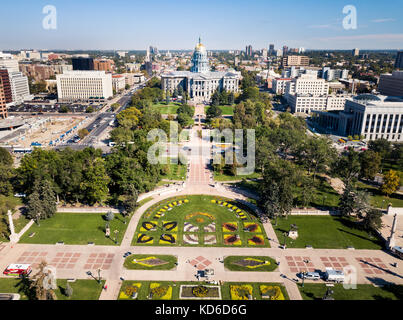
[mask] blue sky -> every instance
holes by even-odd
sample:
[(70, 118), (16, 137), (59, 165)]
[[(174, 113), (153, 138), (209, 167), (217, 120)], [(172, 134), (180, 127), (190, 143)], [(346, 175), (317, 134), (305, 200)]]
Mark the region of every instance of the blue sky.
[[(256, 49), (268, 47), (269, 43), (274, 43), (277, 48), (284, 45), (291, 47), (304, 47), (310, 49), (349, 49), (357, 47), (363, 49), (396, 49), (403, 48), (403, 0), (290, 0), (286, 1), (258, 0), (197, 0), (107, 0), (3, 0), (0, 39), (0, 50), (28, 48), (43, 49), (144, 49), (151, 44), (161, 49), (192, 49), (197, 41), (199, 34), (208, 49), (244, 49), (245, 45), (250, 44)], [(354, 5), (357, 9), (358, 28), (354, 30), (345, 30), (341, 24), (345, 16), (342, 11), (345, 5)], [(57, 30), (44, 30), (41, 22), (45, 16), (42, 12), (44, 5), (54, 5), (57, 10)]]

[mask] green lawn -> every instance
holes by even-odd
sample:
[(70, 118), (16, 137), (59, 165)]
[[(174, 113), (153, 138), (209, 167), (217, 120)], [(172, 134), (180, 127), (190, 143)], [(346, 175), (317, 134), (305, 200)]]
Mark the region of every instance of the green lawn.
[[(138, 293), (137, 300), (148, 300), (150, 292), (150, 286), (152, 283), (166, 288), (170, 288), (170, 294), (165, 295), (165, 299), (170, 300), (179, 300), (180, 290), (181, 285), (212, 285), (201, 282), (196, 281), (190, 282), (176, 281), (178, 282), (168, 281), (124, 281), (121, 287), (118, 299), (121, 300), (131, 300), (131, 298), (127, 297), (126, 293), (130, 293), (130, 288), (134, 287), (138, 288)], [(288, 294), (285, 288), (282, 284), (276, 283), (242, 283), (233, 282), (229, 283), (223, 283), (220, 287), (222, 300), (231, 300), (230, 287), (231, 285), (238, 286), (244, 285), (248, 285), (252, 286), (252, 295), (254, 299), (258, 300), (262, 300), (260, 289), (260, 285), (270, 286), (274, 286), (279, 287), (283, 295), (284, 299), (289, 300)]]
[(219, 181), (238, 181), (244, 179), (254, 179), (259, 178), (261, 177), (260, 173), (257, 173), (255, 172), (249, 175), (238, 175), (240, 176), (235, 175), (235, 176), (230, 174), (229, 172), (224, 171), (222, 175), (218, 172), (214, 172), (214, 180)]
[(145, 204), (153, 199), (153, 197), (148, 197), (142, 200), (137, 203), (138, 207), (139, 208)]
[(356, 223), (349, 219), (345, 218), (330, 216), (290, 216), (286, 219), (284, 218), (278, 219), (278, 224), (276, 227), (274, 219), (272, 223), (280, 243), (284, 244), (284, 232), (289, 232), (291, 224), (297, 224), (299, 236), (295, 241), (287, 237), (287, 247), (296, 248), (305, 248), (306, 245), (310, 245), (314, 248), (335, 249), (344, 249), (351, 246), (357, 249), (381, 249), (383, 243), (378, 238), (368, 234), (367, 232), (356, 228)]
[[(308, 203), (307, 207), (328, 207), (333, 208), (338, 207), (340, 196), (331, 186), (325, 179), (321, 177), (317, 177), (313, 191), (313, 196), (312, 200)], [(295, 194), (296, 198), (295, 202), (295, 206), (303, 206), (302, 192), (303, 188), (302, 186), (297, 188)]]
[[(248, 246), (259, 247), (259, 246), (268, 247), (269, 245), (263, 226), (251, 212), (240, 204), (227, 199), (220, 199), (209, 196), (196, 195), (184, 197), (167, 199), (159, 203), (154, 205), (145, 212), (140, 220), (132, 243), (133, 245), (172, 246), (225, 246), (246, 247)], [(242, 221), (235, 212), (231, 211), (226, 207), (210, 202), (215, 199), (222, 200), (237, 206), (245, 215), (246, 220)], [(160, 243), (160, 237), (164, 234), (168, 234), (176, 238), (175, 243), (164, 242)], [(170, 210), (163, 209), (169, 204), (173, 204), (173, 202), (186, 199), (190, 201), (179, 206), (175, 206)], [(233, 244), (224, 244), (224, 238), (227, 239), (233, 236), (239, 236), (239, 241)], [(244, 223), (248, 223), (256, 227), (253, 231), (244, 231)], [(198, 228), (198, 230), (194, 229), (183, 230), (186, 222)], [(205, 238), (215, 237), (217, 243), (206, 243)], [(184, 239), (190, 237), (194, 239), (197, 237), (197, 243), (192, 244)], [(223, 230), (223, 223), (231, 223), (230, 227), (236, 228)], [(165, 210), (165, 215), (158, 218), (157, 212), (161, 209)], [(209, 228), (213, 222), (215, 226), (215, 231), (211, 230), (205, 231), (204, 228)], [(151, 238), (150, 241), (140, 241), (141, 237), (146, 237)], [(172, 223), (171, 228), (162, 226), (165, 223)], [(261, 245), (256, 244), (250, 241), (251, 238), (255, 241), (261, 241)], [(150, 225), (146, 223), (150, 222), (156, 226)]]
[[(222, 113), (222, 115), (226, 115), (233, 116), (234, 112), (234, 106), (228, 105), (219, 105), (221, 106), (217, 106), (221, 109)], [(207, 112), (207, 110), (211, 107), (207, 106), (205, 108), (205, 112)]]
[[(344, 289), (343, 284), (336, 284), (330, 289), (334, 291), (333, 298), (336, 300), (403, 300), (403, 285), (389, 285), (382, 287), (376, 287), (370, 284), (358, 284), (356, 289)], [(321, 300), (327, 291), (327, 288), (325, 284), (321, 284), (305, 283), (303, 289), (299, 283), (298, 286), (304, 300)]]
[[(86, 244), (93, 241), (96, 245), (115, 245), (114, 241), (115, 237), (114, 231), (118, 229), (117, 240), (119, 245), (127, 227), (121, 214), (115, 214), (115, 219), (109, 222), (111, 234), (110, 238), (105, 237), (105, 227), (107, 222), (104, 218), (105, 214), (97, 213), (56, 213), (52, 218), (40, 221), (40, 227), (35, 223), (23, 236), (19, 242), (24, 243), (53, 244), (62, 240), (66, 244)], [(32, 233), (36, 234), (32, 237), (28, 237)]]
[[(177, 256), (167, 255), (156, 255), (138, 254), (134, 254), (126, 258), (124, 262), (124, 268), (132, 270), (170, 270), (176, 267), (177, 260)], [(142, 262), (146, 262), (148, 257), (148, 259), (152, 259), (150, 258), (162, 260), (168, 263), (164, 264), (154, 264), (156, 265), (146, 264), (146, 265), (139, 263), (133, 263), (134, 259), (138, 260), (142, 260)]]
[[(247, 271), (256, 272), (270, 272), (276, 270), (277, 266), (276, 262), (273, 258), (266, 256), (228, 256), (224, 258), (224, 264), (225, 268), (231, 271), (242, 271), (249, 272)], [(260, 266), (254, 267), (243, 266), (235, 263), (245, 259), (252, 259), (257, 260), (260, 262), (264, 262), (265, 264)]]
[(18, 233), (23, 229), (30, 220), (25, 218), (25, 217), (21, 215), (18, 219), (13, 219), (14, 222), (15, 232)]
[(357, 182), (357, 186), (359, 190), (363, 190), (369, 193), (370, 193), (370, 201), (372, 205), (378, 208), (385, 209), (387, 209), (388, 204), (391, 203), (393, 207), (403, 207), (403, 195), (397, 194), (393, 194), (389, 197), (386, 196), (382, 194), (379, 190), (379, 189), (374, 186), (366, 184), (362, 182)]
[(186, 179), (186, 165), (184, 165), (179, 163), (177, 164), (169, 164), (168, 166), (169, 172), (168, 170), (167, 174), (162, 176), (163, 179), (172, 180), (178, 180), (182, 181)]
[(153, 109), (158, 111), (162, 114), (177, 114), (177, 111), (179, 107), (180, 106), (183, 104), (175, 102), (170, 102), (167, 106), (167, 104), (163, 102), (164, 103), (154, 104), (152, 106)]
[[(56, 290), (56, 294), (59, 300), (98, 300), (101, 293), (104, 282), (103, 280), (100, 285), (94, 280), (77, 280), (74, 282), (70, 282), (70, 285), (73, 290), (73, 294), (72, 297), (67, 297), (64, 293), (65, 287), (66, 289), (67, 280), (61, 279), (57, 280), (58, 289)], [(16, 278), (0, 278), (0, 293), (19, 293), (21, 296), (21, 300), (28, 300), (28, 298), (25, 294), (21, 292), (19, 287), (20, 279)]]

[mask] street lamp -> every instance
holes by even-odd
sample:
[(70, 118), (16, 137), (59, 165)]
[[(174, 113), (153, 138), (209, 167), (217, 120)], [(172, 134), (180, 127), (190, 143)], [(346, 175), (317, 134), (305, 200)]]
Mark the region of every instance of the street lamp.
[(117, 244), (117, 235), (119, 231), (117, 230), (114, 231), (115, 237), (115, 244)]
[(283, 248), (286, 249), (286, 247), (287, 233), (285, 232), (283, 233), (284, 237), (284, 241)]
[(304, 270), (302, 273), (302, 287), (304, 287), (304, 284), (306, 272)]
[(98, 272), (98, 281), (99, 285), (101, 282), (101, 278), (100, 274), (101, 270), (99, 267)]

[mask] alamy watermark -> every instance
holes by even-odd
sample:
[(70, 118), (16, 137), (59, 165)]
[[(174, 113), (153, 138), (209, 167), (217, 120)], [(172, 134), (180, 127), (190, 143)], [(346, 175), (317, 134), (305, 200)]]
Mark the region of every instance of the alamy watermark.
[(343, 28), (346, 30), (356, 30), (357, 28), (357, 10), (355, 6), (353, 5), (346, 5), (343, 9), (343, 14), (346, 15), (343, 20)]
[(57, 10), (55, 6), (51, 5), (47, 5), (43, 7), (42, 12), (45, 16), (42, 21), (42, 25), (43, 29), (48, 30), (56, 30), (57, 28)]

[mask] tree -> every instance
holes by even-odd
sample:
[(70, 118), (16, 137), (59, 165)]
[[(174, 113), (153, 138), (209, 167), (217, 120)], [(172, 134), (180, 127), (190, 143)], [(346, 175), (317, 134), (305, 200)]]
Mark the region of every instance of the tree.
[(85, 128), (83, 128), (78, 131), (78, 135), (81, 140), (85, 138), (85, 137), (89, 135), (89, 131)]
[(217, 90), (213, 93), (212, 98), (211, 106), (213, 106), (217, 107), (219, 105), (220, 101), (220, 96), (218, 90)]
[(167, 89), (166, 94), (166, 101), (165, 101), (167, 105), (170, 103), (170, 97), (171, 99), (169, 91)]
[(382, 217), (383, 215), (381, 211), (376, 209), (370, 209), (363, 218), (362, 223), (363, 229), (374, 234), (378, 234), (377, 233), (382, 227), (383, 226), (382, 221)]
[(180, 106), (179, 107), (177, 110), (177, 114), (184, 113), (190, 116), (191, 117), (193, 117), (195, 112), (195, 111), (194, 107), (189, 106), (189, 105), (184, 104)]
[(339, 204), (340, 209), (342, 216), (350, 216), (356, 214), (363, 216), (370, 209), (369, 202), (369, 195), (365, 192), (356, 190), (351, 182), (348, 182), (345, 186), (344, 192), (340, 199)]
[(277, 219), (281, 212), (280, 195), (280, 189), (277, 183), (275, 182), (267, 186), (264, 190), (261, 195), (261, 207), (263, 211), (264, 214), (268, 217), (272, 219), (275, 218), (275, 224), (277, 227)]
[(36, 181), (34, 184), (34, 191), (28, 195), (27, 200), (27, 217), (31, 219), (35, 219), (39, 225), (39, 220), (43, 220), (51, 217), (55, 214), (57, 210), (56, 205), (56, 196), (51, 183), (47, 180), (41, 180), (40, 182)]
[(83, 180), (81, 183), (80, 188), (83, 194), (83, 198), (91, 205), (98, 203), (103, 204), (108, 198), (109, 193), (108, 186), (111, 178), (107, 175), (105, 166), (103, 158), (95, 158), (94, 160), (90, 160), (86, 166), (83, 171)]
[(333, 171), (334, 174), (339, 176), (347, 183), (348, 183), (357, 177), (361, 170), (361, 166), (359, 158), (359, 154), (350, 147), (349, 150), (340, 157), (334, 162)]
[(235, 99), (234, 94), (233, 92), (230, 92), (228, 98), (228, 103), (229, 105), (233, 105), (235, 103)]
[(381, 139), (373, 140), (369, 141), (368, 145), (368, 149), (373, 151), (379, 153), (383, 160), (387, 158), (392, 150), (391, 142), (383, 138)]
[(1, 147), (0, 148), (0, 164), (11, 167), (13, 164), (13, 159), (10, 153), (5, 148)]
[(30, 289), (34, 290), (36, 299), (41, 300), (57, 300), (57, 297), (54, 291), (57, 287), (55, 280), (54, 275), (52, 275), (51, 270), (47, 268), (47, 263), (44, 261), (39, 264), (39, 271), (32, 277), (32, 281), (30, 285)]
[(373, 180), (375, 176), (379, 171), (381, 163), (381, 158), (380, 154), (371, 150), (367, 150), (363, 152), (359, 155), (361, 168), (360, 172), (360, 176), (361, 178)]
[(211, 119), (216, 118), (221, 116), (222, 112), (222, 111), (218, 106), (212, 105), (207, 110), (206, 115), (207, 119)]
[(186, 127), (192, 124), (193, 120), (187, 113), (179, 113), (177, 117), (177, 119), (178, 123), (183, 127)]
[(383, 178), (384, 183), (382, 185), (380, 189), (382, 193), (386, 194), (388, 197), (399, 189), (400, 185), (400, 178), (396, 171), (392, 170), (391, 170), (385, 174)]
[(94, 110), (93, 106), (88, 106), (86, 109), (86, 113), (93, 113), (94, 111)]
[(70, 112), (70, 110), (68, 106), (64, 105), (60, 107), (59, 112), (62, 113), (66, 113)]
[(299, 151), (299, 159), (300, 161), (308, 171), (309, 174), (313, 173), (313, 181), (315, 181), (316, 174), (320, 172), (324, 172), (327, 166), (332, 162), (335, 157), (336, 153), (329, 140), (330, 139), (313, 136), (315, 137), (307, 137), (306, 142), (301, 145), (301, 149)]
[(293, 187), (295, 189), (297, 178), (300, 174), (298, 168), (293, 164), (285, 160), (279, 159), (268, 163), (265, 167), (263, 175), (263, 180), (261, 188), (261, 197), (260, 206), (264, 208), (267, 196), (271, 194), (272, 190), (272, 184), (276, 183), (278, 187), (278, 211), (281, 216), (286, 216), (290, 213), (293, 206), (294, 194)]

